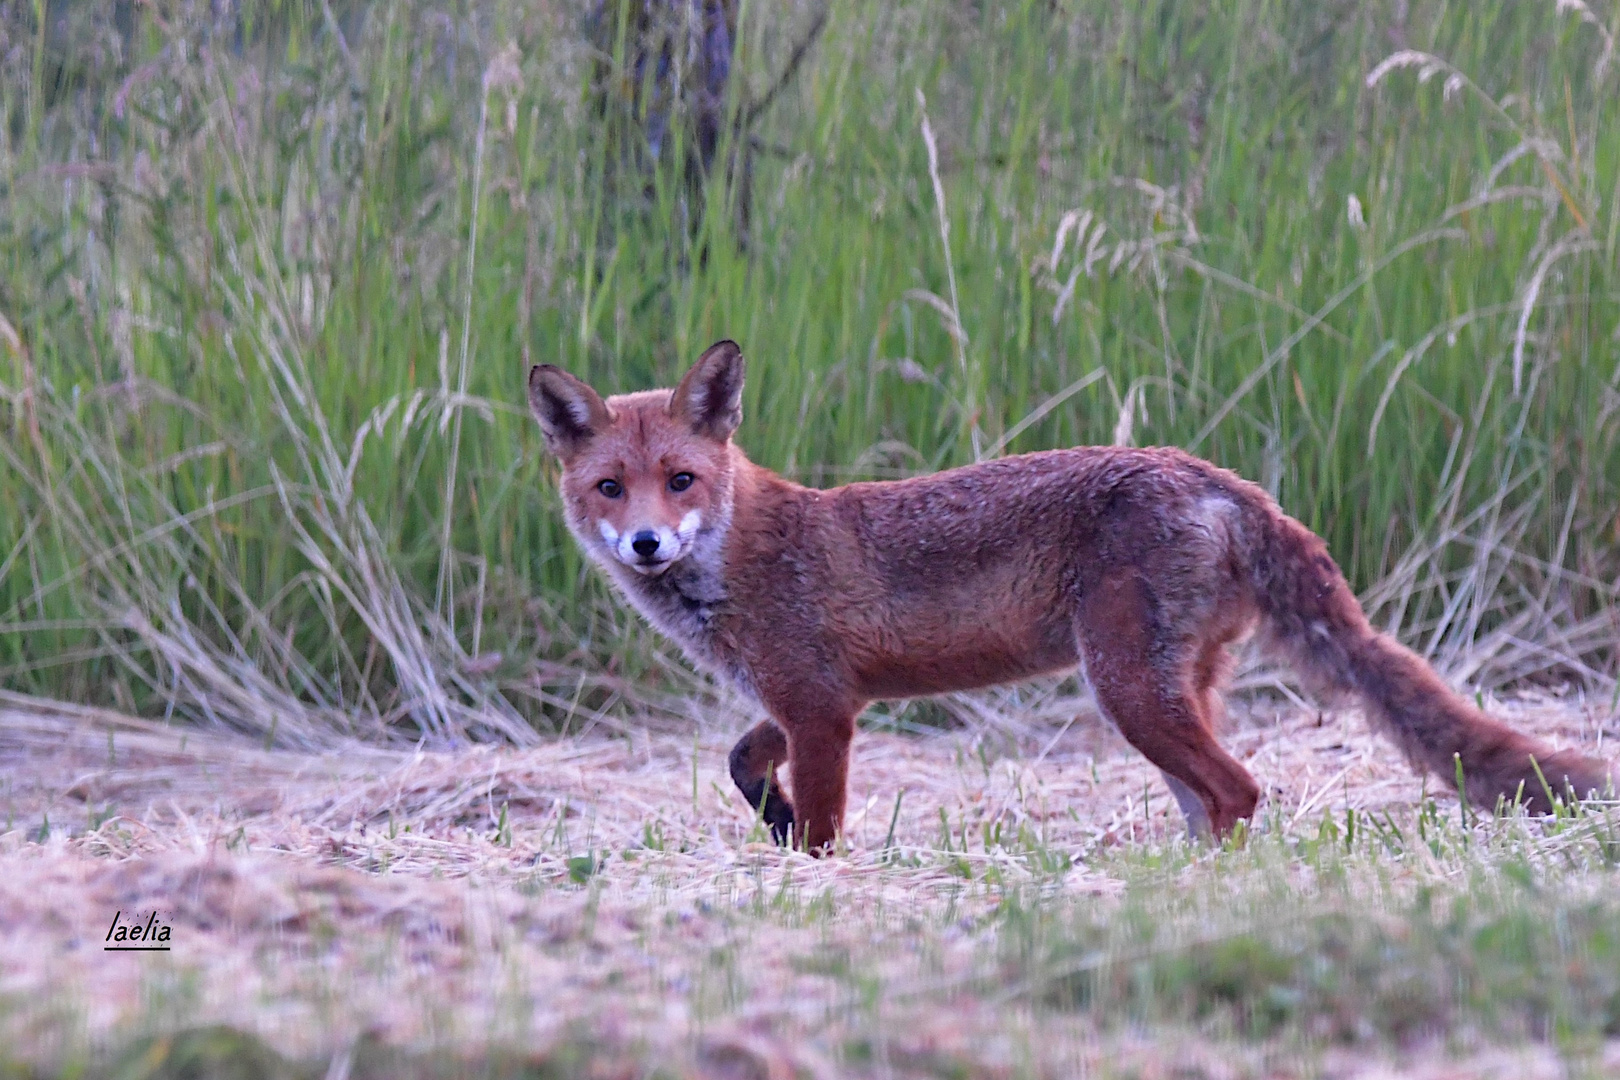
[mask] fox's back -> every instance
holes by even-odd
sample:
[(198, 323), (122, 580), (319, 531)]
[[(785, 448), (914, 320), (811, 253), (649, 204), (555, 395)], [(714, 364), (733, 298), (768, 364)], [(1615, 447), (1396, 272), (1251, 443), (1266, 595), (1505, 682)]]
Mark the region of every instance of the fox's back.
[(1197, 523), (1208, 500), (1231, 500), (1237, 477), (1177, 449), (1110, 447), (1066, 448), (1003, 458), (900, 481), (857, 483), (827, 491), (823, 497), (868, 565), (891, 589), (928, 591), (958, 577), (993, 576), (999, 571), (1044, 577), (1056, 568), (1073, 575), (1083, 574), (1087, 565), (1123, 551), (1139, 562), (1144, 550)]
[(745, 539), (728, 574), (740, 587), (735, 598), (758, 609), (779, 628), (834, 640), (864, 689), (876, 698), (966, 689), (1075, 665), (1075, 604), (1088, 579), (1116, 561), (1129, 560), (1152, 574), (1155, 560), (1173, 578), (1191, 561), (1208, 569), (1219, 539), (1199, 523), (1211, 499), (1224, 501), (1228, 474), (1176, 450), (1089, 447), (1021, 455), (900, 481), (856, 483), (820, 492), (797, 488), (790, 521), (757, 519), (774, 550), (767, 554)]

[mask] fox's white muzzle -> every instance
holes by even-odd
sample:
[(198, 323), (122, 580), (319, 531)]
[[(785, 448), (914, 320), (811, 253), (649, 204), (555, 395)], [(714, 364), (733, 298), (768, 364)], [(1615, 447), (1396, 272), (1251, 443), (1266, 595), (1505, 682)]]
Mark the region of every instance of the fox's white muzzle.
[(619, 562), (644, 575), (656, 576), (689, 552), (702, 521), (700, 511), (687, 512), (674, 530), (665, 525), (643, 524), (619, 532), (605, 520), (599, 522), (599, 529), (606, 547)]

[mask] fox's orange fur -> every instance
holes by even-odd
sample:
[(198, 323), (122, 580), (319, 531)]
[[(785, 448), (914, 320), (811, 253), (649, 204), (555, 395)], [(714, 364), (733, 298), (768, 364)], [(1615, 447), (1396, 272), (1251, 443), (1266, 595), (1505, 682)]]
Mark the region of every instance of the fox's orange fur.
[[(1082, 665), (1102, 709), (1128, 741), (1160, 768), (1194, 832), (1224, 834), (1256, 808), (1259, 786), (1213, 737), (1228, 644), (1254, 630), (1323, 690), (1355, 694), (1415, 764), (1452, 781), (1460, 759), (1468, 799), (1491, 806), (1501, 796), (1546, 811), (1552, 796), (1606, 791), (1612, 781), (1605, 764), (1516, 733), (1459, 698), (1420, 658), (1370, 626), (1324, 544), (1253, 483), (1178, 450), (1087, 447), (1009, 457), (906, 480), (810, 490), (750, 462), (730, 438), (740, 421), (744, 363), (738, 345), (724, 340), (707, 350), (675, 390), (651, 390), (602, 400), (587, 384), (547, 364), (530, 371), (530, 400), (549, 447), (562, 460), (562, 499), (571, 531), (638, 609), (701, 665), (755, 695), (772, 717), (745, 735), (731, 754), (732, 777), (779, 837), (822, 850), (842, 829), (850, 745), (857, 715), (868, 702), (975, 688)], [(780, 764), (792, 772), (791, 802), (776, 783)]]

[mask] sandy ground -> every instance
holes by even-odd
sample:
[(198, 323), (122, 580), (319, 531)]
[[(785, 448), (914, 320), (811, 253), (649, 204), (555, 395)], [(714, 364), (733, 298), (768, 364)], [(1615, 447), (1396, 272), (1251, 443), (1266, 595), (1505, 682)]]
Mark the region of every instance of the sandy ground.
[[(582, 1036), (608, 1047), (672, 1047), (670, 1061), (698, 1075), (838, 1075), (824, 1049), (877, 1014), (899, 1017), (873, 1058), (893, 1075), (960, 1059), (988, 1072), (1085, 1073), (1100, 1059), (1143, 1062), (1144, 1075), (1241, 1075), (1278, 1073), (1276, 1061), (1206, 1063), (1197, 1042), (1100, 1040), (1078, 1019), (1071, 1030), (1032, 1032), (1033, 1015), (956, 995), (948, 1012), (922, 1007), (978, 969), (986, 946), (974, 920), (1002, 894), (952, 871), (958, 857), (980, 878), (1105, 899), (1120, 885), (1092, 863), (1107, 848), (1173, 836), (1182, 824), (1155, 771), (1092, 719), (1013, 737), (959, 732), (924, 737), (865, 733), (857, 740), (846, 856), (818, 862), (765, 845), (723, 771), (733, 731), (562, 741), (527, 750), (482, 747), (446, 754), (354, 746), (320, 755), (266, 751), (240, 739), (11, 697), (0, 706), (0, 998), (12, 1042), (40, 1061), (120, 1033), (224, 1021), (259, 1033), (287, 1054), (341, 1057), (362, 1037), (406, 1045), (475, 1046), (503, 1040), (539, 1049)], [(1227, 721), (1226, 745), (1269, 790), (1262, 816), (1279, 825), (1334, 811), (1410, 808), (1423, 784), (1355, 715), (1257, 705)], [(1559, 743), (1601, 747), (1620, 733), (1605, 704), (1491, 702), (1492, 710)], [(1556, 1057), (1533, 1049), (1473, 1061), (1404, 1066), (1413, 1076), (1561, 1075)], [(857, 948), (882, 973), (882, 1002), (859, 1002), (814, 959)], [(169, 953), (106, 953), (104, 944), (115, 913), (170, 928)], [(1331, 1076), (1394, 1075), (1385, 1064), (1352, 1059), (1311, 1066)], [(987, 851), (982, 839), (995, 831), (1024, 838), (1008, 855)], [(1073, 859), (1073, 868), (1055, 875), (1045, 857)], [(920, 945), (918, 925), (942, 928)]]

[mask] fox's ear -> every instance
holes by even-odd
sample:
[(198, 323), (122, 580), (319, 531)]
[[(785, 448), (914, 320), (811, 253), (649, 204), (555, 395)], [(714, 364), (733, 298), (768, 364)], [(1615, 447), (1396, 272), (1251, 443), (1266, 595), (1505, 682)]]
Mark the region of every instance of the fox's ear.
[(694, 432), (724, 442), (729, 438), (741, 423), (741, 402), (745, 365), (739, 345), (730, 340), (722, 340), (709, 347), (680, 382), (671, 399), (670, 412), (673, 417), (690, 425)]
[(607, 408), (598, 394), (586, 383), (552, 365), (542, 364), (531, 367), (528, 382), (531, 410), (540, 424), (548, 450), (565, 461), (575, 455), (592, 436), (606, 427), (611, 421)]

